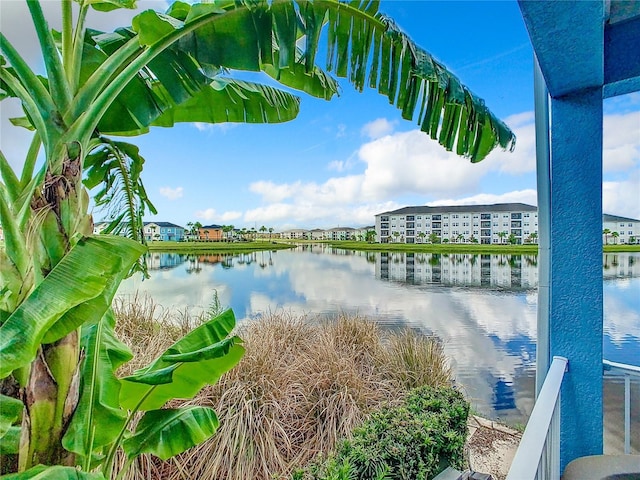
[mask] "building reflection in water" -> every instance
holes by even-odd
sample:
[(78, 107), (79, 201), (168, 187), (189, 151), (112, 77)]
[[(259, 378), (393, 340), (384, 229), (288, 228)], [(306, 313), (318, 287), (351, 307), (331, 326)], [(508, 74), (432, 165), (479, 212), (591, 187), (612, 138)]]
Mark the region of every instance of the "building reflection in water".
[(517, 289), (532, 289), (537, 287), (538, 282), (537, 255), (476, 254), (400, 253), (387, 253), (383, 252), (376, 258), (376, 277), (382, 280), (394, 281), (417, 285), (424, 284), (437, 284), (455, 286), (483, 287)]

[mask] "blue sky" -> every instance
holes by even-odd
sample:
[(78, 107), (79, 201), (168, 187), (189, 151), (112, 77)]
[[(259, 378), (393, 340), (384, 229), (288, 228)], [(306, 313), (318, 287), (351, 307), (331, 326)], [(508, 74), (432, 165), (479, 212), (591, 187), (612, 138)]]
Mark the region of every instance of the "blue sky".
[[(270, 226), (276, 229), (372, 225), (376, 213), (410, 205), (465, 204), (515, 201), (536, 204), (533, 120), (532, 50), (516, 1), (426, 1), (382, 0), (381, 10), (391, 16), (416, 42), (452, 70), (468, 88), (485, 100), (489, 108), (515, 131), (518, 137), (514, 153), (496, 151), (478, 165), (449, 153), (419, 131), (414, 123), (400, 119), (400, 113), (372, 89), (359, 94), (346, 82), (342, 82), (342, 95), (328, 103), (302, 94), (301, 114), (292, 122), (276, 125), (202, 125), (186, 124), (170, 129), (157, 129), (134, 140), (147, 160), (143, 176), (146, 189), (160, 213), (146, 220), (168, 221), (183, 225), (190, 221), (250, 227)], [(640, 93), (605, 101), (604, 212), (640, 219)], [(26, 12), (21, 1), (2, 1), (2, 30), (30, 60), (37, 65)], [(2, 101), (0, 145), (12, 164), (18, 168), (29, 140), (23, 132), (9, 134), (6, 118), (19, 113), (17, 104)], [(94, 15), (89, 24), (104, 29), (128, 22), (131, 12)], [(163, 2), (144, 1), (139, 6), (163, 9)], [(48, 11), (53, 2), (45, 2)]]

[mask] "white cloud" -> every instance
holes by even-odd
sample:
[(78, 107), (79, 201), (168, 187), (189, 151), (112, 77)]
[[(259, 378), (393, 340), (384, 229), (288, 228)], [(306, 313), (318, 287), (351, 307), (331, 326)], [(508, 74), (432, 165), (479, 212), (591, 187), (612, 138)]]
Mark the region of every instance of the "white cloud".
[(165, 197), (170, 200), (175, 200), (181, 198), (183, 195), (183, 187), (178, 187), (174, 188), (168, 187), (161, 187), (159, 190), (161, 195)]
[(281, 229), (300, 227), (314, 228), (319, 227), (333, 227), (338, 225), (357, 226), (373, 225), (374, 216), (378, 213), (399, 208), (403, 205), (390, 201), (371, 204), (331, 205), (317, 206), (306, 204), (296, 204), (276, 203), (249, 210), (244, 214), (244, 220), (249, 223), (258, 222), (276, 225)]
[(297, 182), (292, 184), (282, 184), (278, 185), (270, 181), (260, 181), (250, 184), (249, 189), (252, 192), (262, 196), (264, 201), (271, 203), (275, 203), (283, 201), (292, 196), (301, 184), (301, 182)]
[(500, 203), (523, 203), (535, 206), (537, 203), (537, 193), (535, 189), (526, 189), (524, 190), (520, 190), (508, 192), (501, 194), (496, 194), (484, 193), (457, 199), (446, 199), (430, 202), (427, 204), (431, 206), (450, 205), (476, 205)]
[(240, 124), (236, 123), (218, 123), (214, 124), (202, 122), (193, 122), (192, 124), (198, 131), (203, 132), (219, 131), (225, 133), (230, 130), (237, 127)]
[(214, 219), (216, 215), (216, 213), (215, 209), (211, 208), (203, 210), (199, 210), (195, 212), (195, 218), (209, 221)]
[(219, 217), (222, 222), (226, 222), (236, 220), (242, 217), (242, 212), (236, 211), (227, 211), (220, 215)]
[(603, 182), (603, 211), (606, 213), (630, 217), (640, 220), (640, 169), (636, 169), (626, 180), (616, 181), (607, 181)]
[(236, 220), (242, 217), (242, 212), (234, 211), (229, 211), (219, 214), (216, 210), (212, 208), (207, 208), (209, 209), (195, 211), (194, 217), (200, 220), (211, 221), (215, 221), (219, 222), (224, 223), (231, 221)]
[(640, 110), (631, 113), (605, 115), (603, 125), (603, 168), (605, 172), (620, 171), (627, 171), (640, 165)]
[(374, 140), (389, 134), (393, 132), (396, 121), (390, 121), (384, 118), (379, 118), (375, 120), (364, 125), (361, 130), (362, 135), (367, 136), (369, 139)]

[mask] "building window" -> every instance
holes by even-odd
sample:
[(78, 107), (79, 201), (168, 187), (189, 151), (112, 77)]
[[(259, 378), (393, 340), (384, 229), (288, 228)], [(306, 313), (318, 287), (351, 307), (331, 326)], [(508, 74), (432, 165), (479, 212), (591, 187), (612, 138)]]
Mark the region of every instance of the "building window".
[(520, 213), (511, 213), (511, 219), (520, 219), (522, 218), (522, 214)]
[(413, 216), (406, 216), (406, 221), (414, 221), (415, 219), (415, 217)]
[(433, 215), (432, 218), (432, 220), (440, 220), (442, 219), (441, 217), (443, 216), (439, 215)]
[(383, 222), (387, 222), (389, 221), (389, 217), (387, 216), (381, 216), (381, 221)]
[(407, 236), (415, 236), (415, 230), (407, 230), (406, 233)]

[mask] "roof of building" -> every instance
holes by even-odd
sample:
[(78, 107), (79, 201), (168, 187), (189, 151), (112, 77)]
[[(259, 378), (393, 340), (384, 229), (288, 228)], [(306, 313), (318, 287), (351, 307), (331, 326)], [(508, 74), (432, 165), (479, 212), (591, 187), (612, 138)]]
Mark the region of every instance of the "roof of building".
[(606, 222), (640, 222), (640, 220), (631, 218), (608, 214), (603, 214), (603, 221)]
[(409, 206), (396, 210), (382, 213), (375, 215), (393, 215), (416, 214), (433, 213), (466, 212), (478, 213), (491, 211), (508, 212), (530, 212), (537, 211), (537, 207), (521, 203), (499, 203), (501, 204), (479, 205), (462, 205), (440, 206)]
[(152, 222), (143, 222), (144, 227), (145, 226), (150, 225), (156, 225), (160, 227), (165, 227), (180, 228), (184, 229), (184, 227), (168, 222), (154, 221)]
[(208, 225), (200, 227), (200, 228), (205, 229), (223, 229), (223, 226), (221, 225), (211, 224), (213, 225)]

